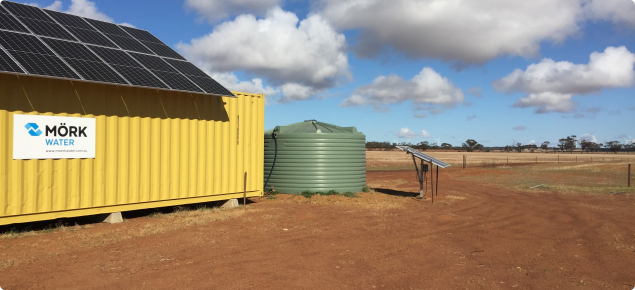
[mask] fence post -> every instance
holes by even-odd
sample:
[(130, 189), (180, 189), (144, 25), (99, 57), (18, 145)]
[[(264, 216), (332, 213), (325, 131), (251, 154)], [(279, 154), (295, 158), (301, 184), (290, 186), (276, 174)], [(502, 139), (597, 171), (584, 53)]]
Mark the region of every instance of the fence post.
[(537, 160), (538, 159), (536, 155), (536, 165), (538, 163)]
[(631, 168), (631, 164), (629, 164), (628, 167), (628, 187), (630, 187)]
[(246, 205), (246, 199), (247, 183), (247, 172), (245, 172), (244, 175), (244, 183), (243, 200), (243, 205)]
[(558, 156), (558, 164), (559, 162), (559, 154)]
[(507, 166), (509, 166), (509, 158), (507, 156)]
[(576, 157), (576, 164), (577, 162), (577, 155)]

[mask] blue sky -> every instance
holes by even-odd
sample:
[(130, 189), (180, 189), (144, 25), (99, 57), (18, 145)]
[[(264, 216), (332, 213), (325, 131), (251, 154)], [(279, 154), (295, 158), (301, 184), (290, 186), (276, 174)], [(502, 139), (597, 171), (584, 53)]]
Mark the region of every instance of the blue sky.
[(440, 140), (458, 146), (467, 139), (474, 139), (487, 146), (505, 146), (515, 141), (523, 143), (550, 141), (553, 145), (560, 138), (573, 135), (598, 142), (617, 140), (623, 143), (631, 136), (635, 138), (635, 71), (635, 3), (631, 0), (538, 0), (534, 1), (486, 0), (481, 1), (459, 0), (450, 1), (414, 0), (383, 1), (377, 0), (201, 0), (109, 1), (64, 0), (21, 2), (118, 23), (127, 23), (149, 31), (174, 48), (230, 89), (267, 94), (265, 129), (311, 119), (343, 126), (356, 126), (370, 141), (413, 142)]

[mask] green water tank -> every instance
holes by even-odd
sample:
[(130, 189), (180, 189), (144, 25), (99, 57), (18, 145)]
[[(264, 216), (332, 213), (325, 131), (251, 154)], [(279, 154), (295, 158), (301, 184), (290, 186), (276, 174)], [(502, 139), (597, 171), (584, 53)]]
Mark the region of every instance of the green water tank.
[(266, 188), (268, 191), (272, 185), (278, 192), (296, 194), (306, 190), (315, 191), (324, 191), (335, 190), (341, 193), (346, 192), (361, 192), (366, 183), (365, 135), (353, 127), (342, 127), (312, 120), (283, 126), (278, 126), (265, 132), (264, 153), (264, 180), (266, 181), (274, 160), (275, 146), (272, 133), (275, 129), (278, 146), (277, 160)]

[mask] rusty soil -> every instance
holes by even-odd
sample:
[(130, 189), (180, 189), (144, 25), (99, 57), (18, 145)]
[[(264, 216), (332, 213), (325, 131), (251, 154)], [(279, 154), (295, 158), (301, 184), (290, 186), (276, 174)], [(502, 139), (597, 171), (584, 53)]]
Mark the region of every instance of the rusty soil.
[(429, 188), (425, 199), (414, 198), (419, 188), (412, 170), (368, 171), (368, 183), (375, 191), (352, 198), (336, 196), (315, 196), (309, 199), (301, 196), (277, 195), (273, 197), (252, 199), (250, 205), (227, 211), (206, 211), (185, 217), (168, 215), (131, 218), (120, 224), (89, 224), (27, 234), (0, 240), (0, 287), (5, 290), (20, 289), (605, 289), (633, 289), (635, 285), (635, 200), (632, 194), (563, 194), (547, 191), (514, 190), (479, 181), (477, 177), (498, 174), (496, 169), (473, 168), (468, 170), (453, 167), (441, 171), (440, 190), (432, 205)]

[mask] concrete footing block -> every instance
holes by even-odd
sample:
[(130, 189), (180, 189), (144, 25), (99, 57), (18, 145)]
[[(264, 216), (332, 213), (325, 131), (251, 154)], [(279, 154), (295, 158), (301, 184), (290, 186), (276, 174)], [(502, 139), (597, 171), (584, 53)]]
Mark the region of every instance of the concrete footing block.
[(86, 217), (86, 220), (93, 221), (91, 222), (96, 222), (111, 223), (111, 224), (123, 222), (123, 218), (121, 212), (114, 212), (116, 213), (106, 214), (100, 214)]
[(231, 200), (227, 200), (221, 207), (222, 208), (234, 208), (239, 207), (239, 204), (238, 199), (229, 199)]

